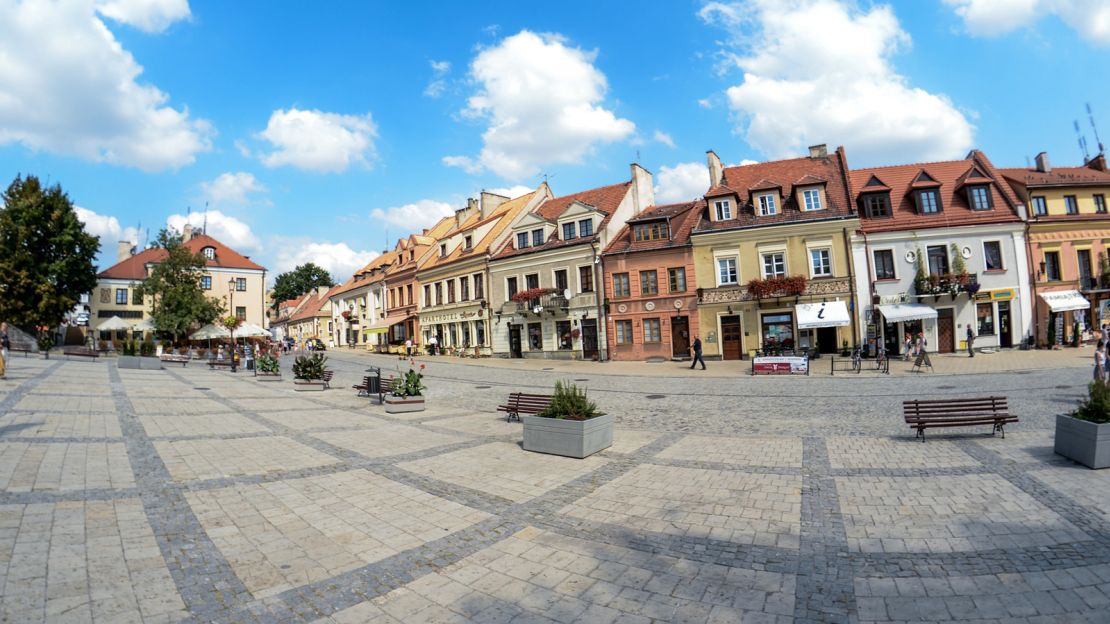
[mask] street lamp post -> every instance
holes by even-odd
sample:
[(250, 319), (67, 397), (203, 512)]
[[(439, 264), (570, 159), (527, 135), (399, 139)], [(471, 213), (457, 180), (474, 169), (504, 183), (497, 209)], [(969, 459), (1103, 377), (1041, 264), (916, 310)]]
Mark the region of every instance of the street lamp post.
[[(238, 351), (234, 339), (234, 326), (229, 324), (229, 329), (231, 340), (231, 372), (237, 372)], [(229, 287), (229, 307), (232, 316), (235, 312), (233, 302), (233, 295), (236, 282), (234, 278), (230, 278), (228, 283)]]

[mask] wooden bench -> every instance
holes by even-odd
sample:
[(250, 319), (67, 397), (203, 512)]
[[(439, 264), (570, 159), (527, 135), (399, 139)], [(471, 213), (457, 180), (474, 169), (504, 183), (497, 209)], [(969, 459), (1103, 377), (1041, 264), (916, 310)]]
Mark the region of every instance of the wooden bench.
[(210, 369), (214, 370), (221, 367), (225, 367), (230, 369), (232, 364), (231, 360), (209, 360), (207, 363)]
[(325, 389), (330, 389), (330, 383), (334, 375), (334, 370), (325, 370), (323, 374), (323, 378), (322, 379)]
[(67, 359), (72, 356), (83, 357), (94, 359), (98, 359), (101, 354), (93, 349), (72, 347), (63, 349), (63, 355), (67, 357)]
[(182, 363), (183, 367), (186, 367), (191, 358), (188, 354), (164, 354), (159, 357), (162, 362), (173, 362)]
[(32, 348), (30, 346), (20, 345), (13, 345), (7, 350), (11, 353), (15, 353), (19, 352), (23, 353), (25, 357), (29, 357), (29, 354), (32, 352)]
[(360, 397), (369, 396), (370, 390), (371, 380), (374, 378), (371, 376), (364, 376), (362, 384), (358, 384), (352, 385), (352, 388), (359, 391), (357, 396)]
[(507, 415), (506, 421), (510, 423), (513, 418), (520, 420), (520, 414), (526, 414), (533, 415), (545, 410), (554, 398), (550, 395), (543, 395), (520, 393), (510, 393), (508, 401), (505, 405), (498, 406), (497, 411), (504, 411)]
[(912, 400), (904, 401), (904, 421), (917, 431), (916, 436), (921, 438), (923, 443), (925, 438), (925, 429), (931, 428), (991, 425), (993, 434), (1000, 431), (1005, 438), (1004, 425), (1018, 422), (1018, 418), (1008, 412), (1006, 397), (988, 397), (938, 400)]

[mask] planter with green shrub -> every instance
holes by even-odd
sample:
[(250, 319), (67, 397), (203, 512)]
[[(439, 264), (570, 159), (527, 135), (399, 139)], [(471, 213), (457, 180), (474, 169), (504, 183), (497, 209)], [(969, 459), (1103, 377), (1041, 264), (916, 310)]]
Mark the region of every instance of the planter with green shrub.
[[(389, 392), (385, 398), (385, 412), (390, 413), (402, 413), (424, 411), (425, 407), (424, 391), (428, 388), (422, 382), (422, 373), (411, 368), (406, 372), (400, 374), (394, 378)], [(424, 369), (425, 365), (421, 363), (420, 370)]]
[(523, 425), (523, 446), (525, 450), (582, 459), (611, 446), (613, 439), (613, 416), (601, 412), (582, 390), (570, 382), (556, 382), (555, 391), (549, 406), (535, 416), (525, 415), (521, 417)]
[(1089, 384), (1088, 397), (1081, 401), (1077, 409), (1069, 414), (1057, 415), (1054, 448), (1056, 453), (1094, 469), (1110, 467), (1110, 385), (1099, 380)]
[(255, 376), (260, 381), (280, 381), (281, 377), (280, 362), (277, 358), (267, 352), (259, 356), (255, 365)]
[(295, 390), (300, 391), (321, 391), (325, 390), (324, 376), (327, 357), (318, 353), (310, 356), (298, 356), (295, 360), (293, 367)]
[(162, 370), (162, 363), (160, 358), (154, 355), (156, 350), (155, 345), (150, 340), (141, 342), (129, 339), (124, 341), (121, 346), (120, 355), (117, 359), (117, 368), (124, 369)]

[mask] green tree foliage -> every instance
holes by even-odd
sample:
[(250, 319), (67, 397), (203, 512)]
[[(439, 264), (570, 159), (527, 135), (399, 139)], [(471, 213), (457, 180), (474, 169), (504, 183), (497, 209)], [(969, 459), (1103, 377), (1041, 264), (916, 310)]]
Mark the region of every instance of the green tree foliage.
[(98, 239), (85, 231), (69, 198), (58, 184), (45, 189), (35, 176), (17, 177), (2, 195), (3, 206), (0, 210), (0, 294), (0, 319), (39, 333), (41, 338), (48, 337), (44, 329), (58, 326), (78, 302), (81, 294), (93, 292), (97, 282), (94, 259), (100, 248)]
[(211, 323), (223, 313), (223, 306), (216, 300), (210, 299), (199, 284), (207, 261), (202, 253), (193, 253), (183, 245), (182, 237), (174, 231), (163, 229), (152, 246), (166, 251), (163, 259), (153, 266), (149, 275), (137, 288), (139, 295), (151, 300), (153, 321), (157, 331), (171, 335), (175, 341), (180, 337), (186, 335), (193, 326)]
[(272, 307), (276, 310), (281, 301), (297, 298), (318, 287), (333, 287), (335, 283), (327, 271), (314, 263), (309, 262), (298, 266), (292, 270), (278, 275), (275, 279), (272, 295), (273, 299)]

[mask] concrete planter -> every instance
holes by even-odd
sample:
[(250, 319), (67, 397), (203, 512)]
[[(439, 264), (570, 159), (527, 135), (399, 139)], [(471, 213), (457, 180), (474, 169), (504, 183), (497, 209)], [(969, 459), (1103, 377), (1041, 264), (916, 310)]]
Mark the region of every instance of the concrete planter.
[(404, 413), (425, 411), (425, 401), (423, 397), (395, 397), (387, 395), (385, 399), (385, 409), (386, 413)]
[(161, 370), (163, 365), (159, 357), (126, 356), (119, 356), (117, 359), (117, 369), (124, 369), (149, 370)]
[(258, 372), (256, 375), (256, 380), (263, 382), (277, 382), (281, 381), (282, 377), (280, 373), (266, 373)]
[(612, 445), (614, 420), (610, 413), (600, 417), (582, 421), (566, 420), (525, 415), (522, 416), (523, 428), (523, 446), (525, 450), (582, 459), (587, 457)]
[(1097, 424), (1061, 414), (1057, 416), (1056, 423), (1054, 452), (1094, 469), (1098, 469), (1110, 467), (1110, 424)]
[(294, 390), (300, 392), (321, 392), (325, 389), (323, 380), (306, 380), (296, 379), (294, 382)]

